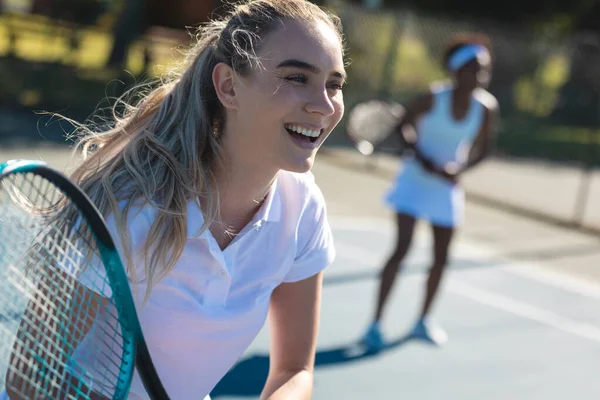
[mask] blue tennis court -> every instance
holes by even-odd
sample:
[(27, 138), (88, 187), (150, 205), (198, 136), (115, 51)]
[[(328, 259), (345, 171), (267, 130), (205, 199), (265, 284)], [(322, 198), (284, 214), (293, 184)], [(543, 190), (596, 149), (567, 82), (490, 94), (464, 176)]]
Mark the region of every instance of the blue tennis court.
[[(418, 314), (429, 255), (429, 239), (423, 230), (419, 231), (405, 269), (403, 279), (399, 280), (383, 323), (391, 346), (379, 354), (366, 354), (356, 343), (365, 328), (372, 313), (378, 268), (391, 245), (393, 228), (388, 220), (332, 218), (339, 257), (326, 274), (316, 372), (314, 399), (479, 399), (561, 400), (567, 398), (600, 399), (600, 381), (596, 378), (600, 357), (600, 286), (536, 266), (494, 256), (495, 251), (461, 239), (454, 245), (454, 259), (434, 314), (451, 337), (442, 349), (424, 343), (404, 340), (404, 336)], [(245, 356), (214, 390), (212, 398), (221, 400), (258, 398), (268, 370), (268, 338), (266, 327)]]
[[(366, 327), (373, 309), (378, 269), (391, 246), (393, 231), (392, 218), (346, 218), (338, 215), (356, 215), (359, 206), (370, 205), (375, 202), (384, 183), (321, 165), (318, 171), (330, 205), (338, 255), (336, 262), (326, 272), (317, 360), (314, 399), (422, 399), (479, 400), (484, 399), (555, 400), (569, 398), (597, 400), (600, 396), (600, 382), (597, 378), (600, 352), (600, 284), (565, 274), (576, 266), (573, 258), (566, 257), (560, 270), (498, 256), (507, 249), (482, 246), (479, 242), (471, 242), (472, 235), (460, 235), (455, 242), (453, 261), (434, 314), (450, 336), (448, 344), (440, 349), (418, 342), (407, 342), (402, 339), (416, 317), (421, 304), (424, 279), (429, 260), (430, 240), (426, 230), (419, 229), (402, 278), (398, 281), (384, 320), (385, 331), (391, 344), (390, 348), (378, 354), (366, 354), (356, 343)], [(213, 399), (258, 399), (268, 370), (268, 337), (266, 327), (241, 360), (213, 391)], [(491, 229), (501, 221), (475, 213), (469, 221), (475, 232), (480, 225)], [(16, 315), (0, 308), (0, 330), (15, 329)], [(361, 186), (368, 195), (350, 197), (342, 190), (351, 183)], [(547, 243), (569, 244), (570, 236), (557, 236)], [(527, 233), (533, 242), (542, 231), (536, 229)]]

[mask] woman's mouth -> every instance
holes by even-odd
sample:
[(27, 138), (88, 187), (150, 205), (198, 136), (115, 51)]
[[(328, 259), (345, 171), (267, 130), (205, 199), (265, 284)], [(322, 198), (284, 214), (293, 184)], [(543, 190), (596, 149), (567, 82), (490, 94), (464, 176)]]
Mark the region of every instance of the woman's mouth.
[(324, 129), (316, 129), (310, 128), (297, 124), (285, 124), (284, 127), (288, 132), (291, 135), (298, 139), (313, 143), (317, 141), (320, 135), (323, 133)]

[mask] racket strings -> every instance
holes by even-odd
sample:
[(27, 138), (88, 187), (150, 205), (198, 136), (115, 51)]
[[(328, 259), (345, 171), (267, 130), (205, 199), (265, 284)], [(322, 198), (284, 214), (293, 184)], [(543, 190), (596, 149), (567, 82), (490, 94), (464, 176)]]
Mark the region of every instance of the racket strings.
[(373, 100), (357, 104), (352, 110), (349, 115), (347, 126), (347, 132), (351, 139), (355, 142), (360, 152), (364, 154), (371, 154), (377, 146), (393, 133), (397, 126), (404, 112), (404, 108), (400, 104), (394, 103), (390, 103), (378, 100)]
[(0, 295), (2, 305), (0, 311), (0, 390), (5, 386), (5, 376), (22, 387), (12, 388), (24, 397), (89, 399), (98, 398), (98, 393), (111, 398), (119, 384), (123, 359), (123, 329), (129, 329), (121, 325), (112, 295), (107, 293), (110, 287), (99, 258), (98, 250), (90, 228), (67, 197), (50, 182), (39, 176), (31, 174), (15, 174), (2, 179), (0, 186)]

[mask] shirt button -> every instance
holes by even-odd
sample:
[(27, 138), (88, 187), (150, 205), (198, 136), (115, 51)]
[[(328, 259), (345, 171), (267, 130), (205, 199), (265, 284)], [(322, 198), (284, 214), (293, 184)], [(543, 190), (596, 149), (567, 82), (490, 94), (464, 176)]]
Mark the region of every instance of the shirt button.
[(225, 277), (226, 275), (226, 273), (222, 268), (219, 272), (219, 276), (221, 277)]

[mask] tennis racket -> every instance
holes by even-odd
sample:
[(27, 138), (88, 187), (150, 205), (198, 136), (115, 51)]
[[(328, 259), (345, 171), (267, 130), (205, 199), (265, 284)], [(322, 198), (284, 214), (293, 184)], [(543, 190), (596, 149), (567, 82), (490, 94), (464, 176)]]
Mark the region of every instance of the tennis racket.
[(12, 399), (127, 399), (135, 367), (152, 399), (168, 399), (152, 363), (140, 326), (126, 274), (116, 248), (102, 216), (83, 191), (62, 174), (41, 162), (22, 160), (0, 164), (0, 392)]
[(381, 144), (387, 138), (393, 133), (405, 111), (404, 107), (397, 103), (390, 103), (379, 100), (371, 100), (356, 105), (352, 110), (349, 115), (347, 126), (347, 135), (354, 143), (358, 151), (365, 156), (371, 155)]

